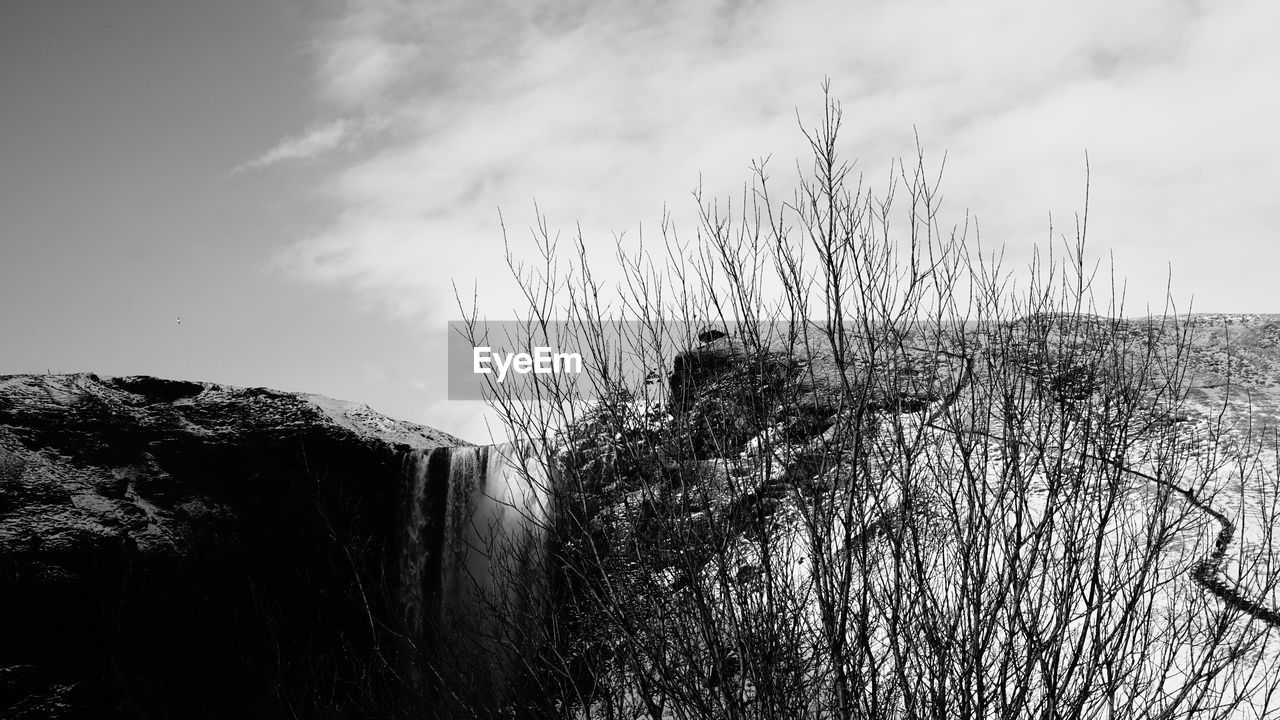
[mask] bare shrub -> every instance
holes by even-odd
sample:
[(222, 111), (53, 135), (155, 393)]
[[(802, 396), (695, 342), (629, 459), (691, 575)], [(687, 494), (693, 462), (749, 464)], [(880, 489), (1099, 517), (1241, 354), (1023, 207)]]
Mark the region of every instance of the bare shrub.
[[(537, 377), (523, 398), (492, 384), (490, 399), (515, 435), (549, 442), (553, 576), (544, 645), (522, 657), (529, 690), (554, 699), (541, 710), (571, 718), (1270, 717), (1280, 679), (1274, 662), (1276, 476), (1255, 436), (1211, 419), (1192, 434), (1184, 420), (1190, 339), (1187, 316), (1128, 319), (1114, 285), (1102, 288), (1085, 252), (1087, 208), (1073, 232), (1019, 276), (962, 225), (944, 231), (939, 218), (939, 174), (928, 173), (923, 152), (894, 168), (884, 189), (873, 193), (837, 151), (842, 109), (828, 94), (823, 115), (804, 131), (814, 155), (793, 198), (774, 198), (765, 162), (758, 163), (741, 202), (720, 204), (696, 193), (702, 217), (696, 242), (682, 241), (669, 222), (661, 224), (661, 256), (616, 250), (622, 281), (604, 288), (593, 274), (581, 234), (564, 261), (557, 238), (541, 216), (533, 234), (539, 262), (510, 264), (530, 303), (523, 341), (533, 347), (562, 332), (586, 354), (594, 386), (588, 393), (558, 376)], [(472, 311), (469, 324), (477, 339), (484, 323)]]

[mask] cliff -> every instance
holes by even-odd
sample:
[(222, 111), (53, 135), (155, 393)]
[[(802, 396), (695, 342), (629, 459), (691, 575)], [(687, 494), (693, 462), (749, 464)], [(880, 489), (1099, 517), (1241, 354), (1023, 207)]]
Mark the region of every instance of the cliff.
[[(560, 668), (547, 673), (582, 716), (796, 717), (964, 715), (994, 712), (1035, 717), (1072, 707), (1083, 716), (1102, 715), (1120, 693), (1148, 693), (1144, 711), (1191, 716), (1180, 697), (1160, 695), (1159, 685), (1072, 684), (1076, 667), (1091, 677), (1160, 678), (1168, 657), (1204, 659), (1211, 671), (1178, 673), (1175, 682), (1248, 707), (1271, 689), (1239, 691), (1241, 678), (1273, 676), (1280, 581), (1275, 568), (1276, 430), (1280, 409), (1276, 355), (1280, 318), (1265, 315), (1118, 321), (1062, 315), (903, 330), (875, 327), (811, 345), (750, 344), (741, 336), (712, 337), (674, 357), (667, 386), (621, 387), (571, 424), (559, 453), (556, 566), (566, 568), (557, 600)], [(1142, 637), (1139, 647), (1107, 644), (1120, 637)], [(1196, 629), (1211, 624), (1222, 634), (1207, 640)], [(1023, 692), (1013, 703), (998, 695), (1011, 686)], [(955, 692), (987, 683), (992, 694)]]
[(364, 406), (308, 395), (141, 377), (103, 378), (81, 375), (0, 375), (0, 605), (0, 716), (8, 718), (131, 717), (387, 717), (396, 714), (406, 645), (395, 597), (403, 466), (408, 451), (467, 444), (445, 433), (381, 416)]

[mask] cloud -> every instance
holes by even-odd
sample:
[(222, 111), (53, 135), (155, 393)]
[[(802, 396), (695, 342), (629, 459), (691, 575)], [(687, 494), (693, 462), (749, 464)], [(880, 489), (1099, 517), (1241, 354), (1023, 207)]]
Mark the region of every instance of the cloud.
[(287, 136), (270, 149), (258, 157), (234, 168), (232, 174), (261, 169), (283, 162), (312, 159), (355, 144), (364, 136), (386, 126), (385, 121), (374, 119), (356, 120), (343, 118), (312, 126), (298, 134)]
[[(1120, 4), (1096, 0), (1053, 6), (1002, 0), (981, 3), (742, 0), (690, 3), (662, 0), (587, 2), (511, 1), (416, 3), (384, 0), (348, 4), (316, 40), (318, 90), (333, 103), (397, 119), (395, 138), (350, 160), (321, 179), (332, 212), (319, 229), (290, 243), (276, 258), (291, 273), (336, 284), (402, 315), (437, 318), (451, 314), (451, 282), (479, 288), (492, 313), (511, 314), (520, 301), (505, 273), (497, 208), (503, 208), (515, 247), (522, 248), (535, 197), (554, 227), (581, 228), (601, 261), (610, 259), (615, 232), (650, 233), (666, 206), (686, 239), (698, 226), (689, 192), (700, 180), (709, 196), (739, 199), (751, 160), (770, 153), (773, 190), (786, 198), (794, 185), (794, 160), (806, 154), (795, 116), (810, 120), (820, 106), (819, 82), (828, 75), (845, 109), (844, 149), (875, 184), (882, 184), (892, 158), (912, 154), (915, 130), (935, 163), (947, 152), (944, 216), (960, 222), (967, 207), (978, 214), (985, 245), (1009, 244), (1012, 259), (1026, 259), (1032, 243), (1046, 241), (1049, 213), (1064, 228), (1083, 202), (1085, 150), (1092, 162), (1091, 219), (1095, 251), (1115, 250), (1135, 298), (1162, 299), (1165, 262), (1220, 310), (1263, 301), (1263, 285), (1224, 281), (1247, 253), (1269, 253), (1271, 194), (1280, 177), (1277, 99), (1265, 90), (1280, 72), (1280, 52), (1267, 34), (1280, 18), (1272, 5), (1259, 1), (1215, 5), (1145, 0)], [(343, 147), (353, 130), (340, 122), (288, 139), (258, 160), (267, 163)]]
[(482, 65), (498, 66), (518, 53), (527, 25), (540, 17), (543, 24), (561, 22), (581, 0), (554, 3), (544, 0), (528, 3), (511, 0), (436, 0), (430, 3), (399, 0), (348, 0), (342, 4), (343, 11), (326, 24), (312, 44), (318, 84), (322, 97), (344, 105), (363, 108), (403, 102), (405, 96), (423, 92), (456, 91), (453, 81)]

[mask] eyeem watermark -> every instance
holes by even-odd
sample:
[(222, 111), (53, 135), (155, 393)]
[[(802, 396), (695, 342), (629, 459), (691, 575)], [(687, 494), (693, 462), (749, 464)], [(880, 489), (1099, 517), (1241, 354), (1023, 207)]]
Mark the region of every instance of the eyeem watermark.
[(581, 355), (577, 353), (556, 352), (551, 347), (534, 347), (532, 353), (522, 352), (509, 353), (495, 352), (491, 346), (482, 346), (473, 348), (473, 374), (496, 374), (496, 382), (504, 383), (509, 370), (521, 375), (530, 374), (552, 374), (581, 373), (583, 365)]
[(535, 327), (520, 321), (486, 321), (469, 324), (454, 320), (448, 327), (448, 396), (450, 400), (481, 401), (489, 391), (499, 391), (509, 397), (537, 397), (539, 388), (550, 384), (562, 389), (571, 387), (584, 390), (590, 387), (591, 362), (585, 350), (588, 345), (584, 334), (567, 323), (557, 321)]

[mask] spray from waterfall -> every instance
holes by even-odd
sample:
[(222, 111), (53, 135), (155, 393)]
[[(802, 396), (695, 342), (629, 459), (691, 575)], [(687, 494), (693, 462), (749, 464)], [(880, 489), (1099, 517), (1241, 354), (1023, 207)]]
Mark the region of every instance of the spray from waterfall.
[(410, 639), (415, 649), (410, 677), (418, 684), (455, 704), (500, 703), (508, 695), (512, 680), (521, 673), (526, 654), (540, 640), (547, 579), (546, 556), (550, 512), (544, 454), (527, 445), (504, 444), (480, 447), (441, 448), (409, 455), (404, 471), (405, 507), (399, 569), (401, 607)]

